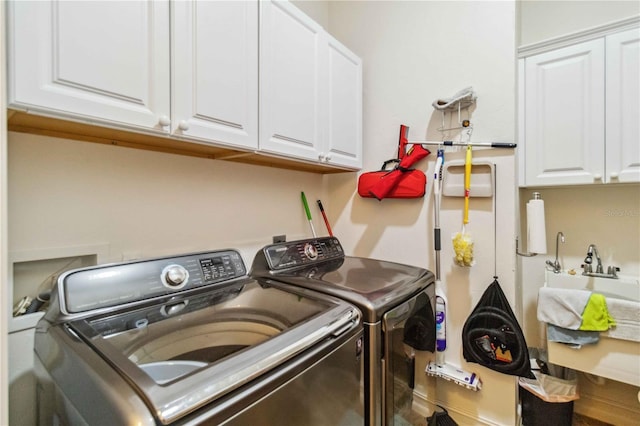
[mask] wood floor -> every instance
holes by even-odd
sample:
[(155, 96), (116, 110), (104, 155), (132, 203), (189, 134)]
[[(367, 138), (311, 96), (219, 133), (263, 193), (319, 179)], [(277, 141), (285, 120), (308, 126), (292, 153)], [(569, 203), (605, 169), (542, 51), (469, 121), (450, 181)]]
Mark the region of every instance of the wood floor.
[(603, 422), (592, 418), (586, 417), (576, 413), (573, 414), (572, 426), (613, 426), (612, 424)]

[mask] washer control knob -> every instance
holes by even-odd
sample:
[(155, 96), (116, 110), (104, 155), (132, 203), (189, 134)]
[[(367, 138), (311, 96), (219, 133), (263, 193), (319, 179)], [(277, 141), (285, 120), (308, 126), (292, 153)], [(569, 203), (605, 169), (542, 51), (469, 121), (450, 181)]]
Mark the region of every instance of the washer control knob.
[(304, 253), (308, 259), (313, 260), (317, 259), (318, 255), (318, 253), (317, 249), (313, 244), (307, 243), (306, 243), (304, 247)]
[(162, 281), (165, 286), (170, 288), (177, 289), (184, 287), (188, 281), (189, 275), (188, 271), (182, 266), (177, 264), (169, 265), (163, 269), (161, 277)]

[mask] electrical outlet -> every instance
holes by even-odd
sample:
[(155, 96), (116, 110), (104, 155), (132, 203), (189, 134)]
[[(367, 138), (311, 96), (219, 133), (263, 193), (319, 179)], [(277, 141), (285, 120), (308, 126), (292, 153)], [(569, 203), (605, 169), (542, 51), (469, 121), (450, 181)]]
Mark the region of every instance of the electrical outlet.
[(286, 235), (277, 235), (272, 237), (272, 241), (275, 245), (277, 243), (282, 243), (286, 242)]

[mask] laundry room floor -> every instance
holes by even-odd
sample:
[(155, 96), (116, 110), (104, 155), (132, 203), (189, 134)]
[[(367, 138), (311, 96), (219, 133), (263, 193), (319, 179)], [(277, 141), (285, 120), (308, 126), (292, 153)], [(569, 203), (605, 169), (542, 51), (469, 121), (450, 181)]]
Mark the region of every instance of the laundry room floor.
[(612, 424), (604, 422), (575, 413), (574, 412), (572, 422), (572, 426), (613, 426)]

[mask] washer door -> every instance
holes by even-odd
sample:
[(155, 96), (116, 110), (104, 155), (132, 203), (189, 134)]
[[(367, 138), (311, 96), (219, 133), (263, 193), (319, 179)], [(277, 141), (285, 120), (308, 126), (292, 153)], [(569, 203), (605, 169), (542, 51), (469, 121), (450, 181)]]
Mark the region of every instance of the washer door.
[(411, 412), (412, 398), (415, 379), (415, 350), (435, 351), (435, 345), (434, 286), (432, 285), (417, 295), (388, 312), (383, 316), (382, 327), (385, 345), (383, 351), (385, 370), (383, 374), (384, 403), (383, 414), (387, 425), (393, 425), (396, 419)]

